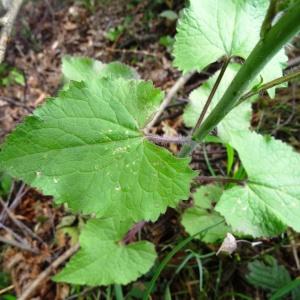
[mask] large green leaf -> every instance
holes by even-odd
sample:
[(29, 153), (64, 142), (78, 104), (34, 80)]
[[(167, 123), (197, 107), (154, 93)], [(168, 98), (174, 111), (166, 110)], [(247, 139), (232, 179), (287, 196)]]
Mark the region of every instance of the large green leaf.
[[(214, 211), (214, 206), (219, 200), (224, 190), (220, 186), (214, 185), (208, 185), (199, 188), (193, 195), (194, 202), (194, 206), (186, 210), (183, 215), (182, 219), (182, 223), (186, 230), (191, 236), (197, 233), (214, 224), (219, 223), (224, 219), (220, 214)], [(213, 243), (219, 240), (224, 239), (227, 233), (231, 231), (229, 227), (223, 224), (221, 224), (209, 230), (209, 231), (202, 236), (199, 236), (203, 241), (209, 243)]]
[(271, 137), (264, 137), (255, 133), (247, 132), (241, 132), (232, 137), (231, 144), (238, 152), (243, 165), (248, 175), (248, 182), (243, 186), (237, 186), (225, 191), (215, 209), (222, 214), (234, 230), (256, 236), (270, 236), (275, 235), (283, 231), (287, 225), (293, 228), (297, 231), (300, 231), (300, 155), (294, 151), (291, 147)]
[(151, 243), (144, 241), (137, 242), (126, 245), (121, 241), (126, 233), (130, 228), (131, 222), (117, 220), (114, 218), (106, 218), (104, 219), (98, 219), (90, 220), (84, 228), (80, 238), (80, 244), (81, 248), (77, 254), (72, 258), (63, 271), (54, 277), (54, 280), (76, 284), (81, 284), (93, 286), (99, 285), (122, 284), (126, 284), (136, 279), (148, 271), (153, 264), (156, 258), (156, 253), (154, 247)]
[[(244, 102), (234, 109), (219, 123), (218, 128), (218, 134), (221, 139), (225, 142), (229, 142), (231, 135), (235, 134), (235, 130), (248, 130), (250, 126), (251, 111), (252, 111), (250, 102)], [(185, 111), (184, 116), (184, 121), (187, 126), (191, 127), (195, 126), (215, 82), (219, 74), (217, 73), (199, 88), (193, 91), (190, 97), (190, 102)], [(224, 75), (211, 104), (208, 109), (206, 116), (207, 117), (212, 109), (213, 109), (221, 98), (237, 72), (240, 65), (234, 64), (228, 67)]]
[(46, 104), (35, 111), (34, 115), (27, 118), (7, 139), (0, 153), (0, 167), (12, 175), (41, 190), (48, 195), (53, 195), (58, 203), (65, 202), (76, 211), (87, 213), (96, 213), (100, 216), (106, 213), (113, 213), (124, 218), (132, 217), (136, 222), (142, 219), (155, 220), (168, 206), (175, 207), (179, 200), (189, 197), (189, 183), (196, 174), (188, 167), (189, 159), (178, 159), (166, 150), (147, 141), (141, 131), (163, 98), (163, 94), (150, 83), (133, 80), (103, 78), (86, 82), (71, 82), (69, 90), (63, 92), (55, 99), (48, 100)]
[[(269, 0), (190, 0), (190, 7), (184, 10), (179, 21), (178, 30), (174, 47), (175, 65), (185, 72), (196, 70), (200, 71), (210, 64), (216, 61), (225, 55), (230, 56), (238, 56), (246, 59), (260, 38), (260, 29), (269, 4)], [(262, 75), (265, 82), (282, 75), (281, 68), (281, 63), (287, 60), (282, 50), (266, 67)]]

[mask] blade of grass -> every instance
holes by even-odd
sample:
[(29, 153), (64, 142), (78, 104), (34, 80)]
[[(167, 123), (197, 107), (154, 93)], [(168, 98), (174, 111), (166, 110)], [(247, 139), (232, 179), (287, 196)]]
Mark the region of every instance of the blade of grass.
[(221, 221), (204, 229), (197, 233), (185, 239), (178, 244), (173, 248), (171, 252), (169, 252), (165, 258), (164, 258), (155, 271), (155, 272), (148, 287), (143, 296), (143, 300), (148, 300), (151, 293), (155, 285), (155, 283), (162, 271), (177, 252), (178, 252), (182, 249), (197, 236), (205, 233), (211, 229), (219, 225), (225, 221)]
[(276, 300), (283, 299), (283, 297), (290, 293), (296, 288), (300, 286), (300, 278), (296, 278), (296, 279), (290, 282), (278, 290), (271, 296), (270, 300)]

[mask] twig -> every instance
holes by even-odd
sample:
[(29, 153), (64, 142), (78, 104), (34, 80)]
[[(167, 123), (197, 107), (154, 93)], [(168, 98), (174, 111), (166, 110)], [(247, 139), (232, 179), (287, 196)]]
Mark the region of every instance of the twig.
[(296, 264), (297, 270), (300, 270), (300, 263), (299, 259), (298, 252), (295, 240), (293, 231), (291, 229), (287, 229), (287, 235), (290, 241), (291, 246), (294, 259)]
[(150, 52), (145, 50), (127, 49), (121, 49), (106, 47), (108, 48), (105, 48), (106, 51), (115, 53), (130, 54), (143, 55), (147, 56), (158, 57), (159, 55), (160, 54), (152, 53)]
[(10, 36), (12, 31), (13, 25), (19, 11), (22, 4), (23, 0), (12, 0), (12, 3), (11, 3), (8, 11), (5, 16), (2, 20), (2, 29), (0, 39), (0, 64), (3, 62), (8, 42)]
[(0, 295), (4, 294), (14, 289), (14, 285), (11, 285), (7, 287), (0, 290)]
[(10, 211), (0, 196), (0, 204), (1, 204), (3, 208), (6, 212), (9, 217), (15, 224), (17, 226), (25, 233), (23, 234), (29, 234), (32, 238), (36, 239), (42, 243), (44, 244), (46, 243), (29, 228), (22, 222), (18, 220), (14, 214)]
[(38, 254), (38, 251), (34, 249), (32, 249), (29, 245), (18, 242), (16, 240), (12, 240), (4, 238), (0, 236), (0, 242), (3, 243), (16, 247), (29, 252), (36, 254)]
[(14, 100), (14, 99), (6, 97), (1, 97), (0, 100), (16, 106), (24, 108), (27, 112), (32, 113), (32, 109), (30, 108), (25, 104), (19, 101)]
[(23, 300), (32, 299), (30, 298), (35, 291), (48, 277), (54, 271), (71, 256), (78, 251), (79, 247), (81, 247), (77, 244), (70, 248), (66, 251), (54, 261), (51, 264), (48, 268), (41, 273), (39, 275), (23, 293), (18, 299), (19, 300)]
[(194, 74), (194, 72), (190, 72), (192, 73), (188, 73), (180, 77), (175, 83), (171, 89), (170, 89), (165, 98), (161, 104), (158, 110), (151, 121), (148, 123), (145, 129), (145, 132), (148, 133), (150, 129), (150, 128), (154, 126), (165, 109), (170, 103), (173, 98), (177, 93), (186, 83)]
[[(14, 200), (12, 202), (9, 207), (9, 208), (12, 213), (14, 210), (19, 204), (25, 194), (26, 194), (28, 190), (26, 187), (25, 183), (22, 183), (16, 195)], [(4, 210), (3, 210), (0, 216), (0, 222), (5, 222), (5, 220), (7, 216), (7, 212)], [(11, 200), (13, 192), (13, 187), (10, 192), (10, 197), (9, 195), (8, 199)], [(12, 185), (15, 186), (15, 185), (16, 184)]]
[(24, 243), (26, 243), (21, 236), (20, 236), (8, 227), (2, 223), (0, 223), (0, 229), (3, 229), (4, 230), (9, 234), (15, 239), (19, 242)]

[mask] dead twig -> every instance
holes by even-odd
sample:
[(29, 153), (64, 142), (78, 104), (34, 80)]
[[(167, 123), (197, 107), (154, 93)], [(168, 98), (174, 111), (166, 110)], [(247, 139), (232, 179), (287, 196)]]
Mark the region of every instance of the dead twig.
[(46, 245), (44, 241), (38, 236), (28, 227), (22, 222), (17, 219), (16, 217), (9, 209), (6, 205), (4, 201), (3, 201), (0, 196), (0, 204), (2, 205), (3, 209), (14, 224), (26, 235), (27, 234), (32, 238), (37, 240)]
[(121, 49), (106, 47), (108, 48), (105, 48), (106, 51), (116, 53), (129, 54), (142, 55), (147, 56), (158, 57), (161, 55), (158, 53), (152, 53), (148, 51), (144, 50), (126, 49)]
[(4, 294), (14, 289), (14, 285), (11, 285), (7, 287), (0, 290), (0, 295)]
[[(13, 201), (12, 198), (13, 191), (15, 186), (15, 184), (13, 184), (12, 188), (9, 195), (8, 200), (10, 202), (12, 200), (11, 204), (9, 206), (10, 211), (13, 212), (15, 209), (19, 204), (23, 197), (27, 192), (28, 190), (26, 187), (25, 183), (22, 183)], [(0, 215), (0, 222), (4, 223), (7, 216), (7, 212), (4, 210), (3, 210)]]
[(294, 232), (290, 229), (287, 230), (287, 235), (290, 241), (290, 246), (291, 244), (292, 251), (296, 266), (297, 270), (300, 270), (300, 261), (299, 259), (297, 246), (295, 241)]
[(5, 97), (1, 97), (0, 100), (7, 103), (11, 104), (18, 107), (21, 107), (27, 111), (27, 112), (32, 113), (33, 109), (30, 108), (25, 104), (21, 102), (11, 98)]
[(39, 275), (32, 283), (24, 292), (19, 298), (19, 300), (23, 300), (32, 299), (30, 298), (35, 291), (50, 275), (58, 267), (63, 263), (70, 257), (75, 253), (77, 252), (79, 248), (79, 244), (77, 244), (70, 248), (66, 251), (54, 261), (51, 264), (48, 268), (41, 273)]
[(145, 129), (145, 133), (149, 133), (150, 128), (153, 127), (160, 117), (160, 116), (166, 108), (170, 103), (173, 98), (177, 93), (186, 83), (194, 74), (194, 72), (190, 72), (192, 73), (188, 73), (180, 77), (175, 83), (171, 89), (170, 89), (165, 98), (161, 104), (158, 110), (151, 121), (148, 123)]
[(6, 244), (16, 247), (29, 252), (36, 254), (38, 254), (38, 251), (34, 249), (32, 249), (29, 245), (18, 242), (15, 240), (7, 239), (0, 236), (0, 242)]
[(11, 3), (8, 11), (5, 16), (1, 18), (2, 29), (0, 37), (0, 64), (3, 62), (7, 46), (12, 30), (14, 22), (22, 4), (23, 0), (12, 0), (12, 3)]

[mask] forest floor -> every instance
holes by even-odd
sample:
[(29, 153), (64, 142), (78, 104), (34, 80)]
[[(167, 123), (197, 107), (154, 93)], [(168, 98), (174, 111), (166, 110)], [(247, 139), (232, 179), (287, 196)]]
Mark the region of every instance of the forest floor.
[[(176, 28), (176, 21), (160, 16), (161, 11), (171, 10), (177, 13), (184, 7), (184, 1), (123, 0), (99, 1), (99, 5), (88, 7), (84, 5), (85, 1), (36, 0), (25, 2), (15, 25), (13, 35), (6, 53), (5, 65), (0, 68), (0, 142), (20, 122), (48, 97), (55, 96), (62, 85), (61, 60), (66, 55), (90, 57), (105, 62), (120, 61), (136, 68), (141, 78), (153, 81), (155, 86), (167, 92), (182, 74), (172, 66), (171, 50)], [(207, 254), (217, 250), (220, 245), (212, 245), (194, 241), (174, 256), (170, 263), (166, 266), (156, 284), (152, 299), (268, 299), (268, 290), (254, 287), (247, 281), (248, 263), (257, 260), (267, 262), (274, 259), (294, 278), (300, 275), (299, 251), (300, 236), (291, 231), (277, 238), (264, 240), (257, 248), (242, 242), (233, 255), (209, 256), (200, 260), (196, 255), (184, 265), (185, 259), (190, 253)], [(0, 213), (1, 223), (19, 234), (23, 234), (22, 238), (39, 250), (38, 255), (13, 246), (1, 245), (0, 259), (3, 267), (0, 273), (0, 299), (9, 300), (20, 296), (37, 277), (78, 238), (78, 232), (73, 231), (72, 238), (66, 236), (63, 227), (78, 229), (79, 218), (63, 208), (54, 206), (51, 197), (47, 197), (19, 182), (13, 182), (0, 173), (0, 195), (11, 205), (15, 206), (14, 216), (34, 232), (33, 236), (21, 231), (11, 219)], [(253, 106), (252, 124), (255, 129), (284, 140), (300, 151), (300, 89), (296, 82), (278, 90), (275, 99), (271, 100), (263, 95)], [(208, 69), (206, 73), (194, 74), (180, 91), (152, 129), (154, 134), (185, 135), (188, 131), (182, 120), (182, 113), (191, 91), (205, 81), (219, 67), (216, 63)], [(160, 260), (181, 240), (187, 235), (180, 224), (180, 212), (186, 204), (178, 210), (169, 209), (157, 222), (145, 225), (140, 235), (155, 244)], [(29, 299), (51, 300), (74, 299), (107, 299), (108, 288), (89, 288), (52, 283), (49, 276), (34, 292)], [(214, 144), (207, 144), (193, 154), (192, 165), (203, 173), (210, 175), (211, 169), (218, 175), (226, 168), (226, 149)], [(137, 281), (122, 288), (125, 299), (139, 299), (153, 274), (153, 270)], [(300, 55), (300, 39), (296, 39), (288, 51), (290, 66), (296, 68), (295, 63)], [(177, 154), (179, 145), (169, 145), (169, 150)], [(3, 229), (0, 234), (8, 238), (12, 233)], [(274, 273), (282, 274), (280, 269), (273, 269)]]

